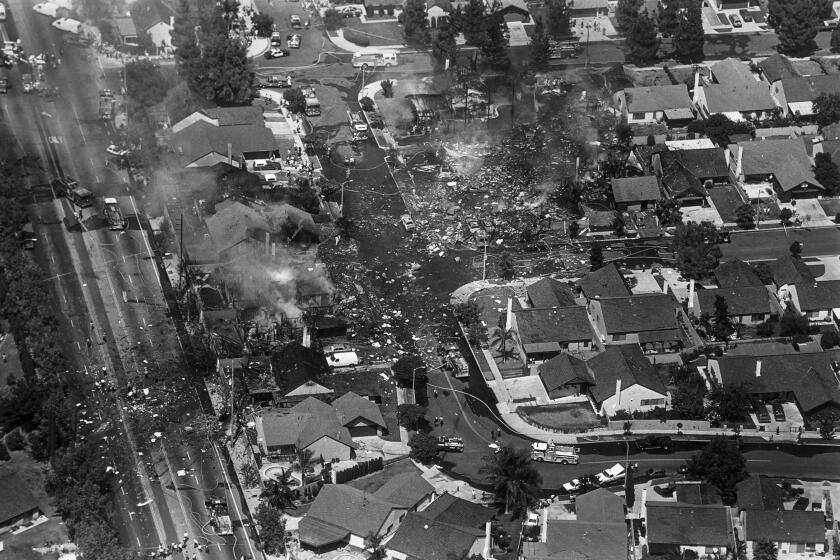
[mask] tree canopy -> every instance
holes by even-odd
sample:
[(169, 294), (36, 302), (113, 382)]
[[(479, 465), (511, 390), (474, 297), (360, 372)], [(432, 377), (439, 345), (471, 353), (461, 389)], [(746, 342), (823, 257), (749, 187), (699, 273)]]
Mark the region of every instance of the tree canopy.
[(779, 37), (779, 51), (789, 54), (800, 55), (813, 51), (816, 47), (815, 39), (819, 29), (821, 7), (813, 0), (768, 0), (768, 22), (773, 26)]
[[(696, 2), (687, 2), (673, 29), (673, 44), (678, 58), (683, 61), (690, 62), (698, 62), (704, 59), (703, 49), (705, 42), (705, 34), (702, 22), (701, 4)], [(668, 4), (676, 3), (672, 1)]]
[(654, 61), (657, 57), (657, 53), (659, 48), (659, 40), (657, 36), (656, 24), (653, 19), (648, 16), (645, 10), (638, 17), (633, 20), (629, 20), (627, 24), (626, 38), (627, 46), (630, 52), (631, 58), (638, 62), (642, 63)]
[(490, 66), (497, 69), (505, 69), (509, 67), (510, 63), (508, 52), (508, 40), (503, 32), (504, 20), (500, 15), (495, 13), (487, 16), (487, 21), (486, 38), (484, 42), (481, 46), (481, 51), (485, 61)]
[(548, 0), (547, 5), (546, 30), (548, 35), (555, 40), (559, 40), (570, 36), (571, 32), (570, 27), (570, 15), (566, 0)]
[(716, 487), (720, 492), (725, 505), (734, 506), (737, 497), (736, 490), (736, 484), (747, 478), (746, 461), (737, 445), (733, 445), (725, 436), (715, 436), (697, 456), (693, 457), (688, 466), (690, 474)]
[(537, 17), (531, 39), (531, 63), (536, 68), (542, 68), (548, 63), (550, 56), (550, 42), (543, 24), (543, 18)]
[(813, 107), (817, 123), (820, 127), (824, 127), (840, 120), (840, 93), (822, 93), (813, 100)]
[(260, 528), (260, 540), (263, 546), (264, 551), (272, 555), (282, 555), (285, 551), (285, 521), (282, 511), (274, 508), (266, 504), (260, 504), (257, 509), (255, 519)]
[(589, 257), (590, 267), (590, 271), (594, 271), (598, 270), (604, 266), (603, 250), (600, 243), (594, 243), (590, 246)]
[(516, 449), (507, 445), (500, 449), (498, 453), (485, 457), (481, 472), (487, 476), (492, 486), (496, 502), (502, 505), (515, 517), (520, 517), (526, 513), (529, 507), (533, 506), (538, 498), (542, 481), (541, 476), (531, 463), (529, 449)]
[(407, 0), (404, 5), (402, 14), (400, 16), (403, 27), (403, 34), (405, 39), (409, 44), (424, 45), (428, 44), (430, 38), (426, 4), (424, 0)]
[(616, 19), (618, 26), (618, 30), (626, 33), (629, 32), (634, 23), (640, 16), (640, 11), (643, 4), (643, 0), (619, 0), (616, 9)]
[(720, 341), (726, 341), (735, 331), (728, 309), (728, 305), (726, 299), (720, 295), (716, 295), (714, 303), (713, 321), (712, 328), (712, 333), (715, 338)]
[(434, 459), (438, 457), (439, 452), (437, 444), (437, 440), (434, 436), (421, 432), (413, 434), (408, 443), (410, 450), (410, 458), (424, 464), (430, 464)]
[(720, 240), (718, 232), (714, 225), (708, 221), (698, 224), (692, 222), (685, 224), (679, 224), (676, 228), (673, 240), (673, 247), (677, 257), (677, 266), (684, 276), (695, 279), (699, 279), (710, 274), (718, 264), (721, 254), (718, 244)]
[(829, 196), (833, 196), (840, 193), (840, 169), (837, 164), (833, 160), (831, 154), (823, 152), (816, 154), (815, 158), (814, 173), (817, 180), (825, 189), (825, 194)]
[(456, 47), (456, 33), (454, 28), (447, 20), (443, 20), (438, 27), (432, 43), (432, 55), (436, 63), (439, 68), (446, 68), (448, 60), (450, 65), (454, 64), (457, 52)]
[(463, 34), (467, 45), (474, 46), (479, 46), (483, 45), (486, 39), (487, 21), (486, 3), (482, 0), (469, 0), (462, 14), (457, 19), (458, 23), (458, 27)]

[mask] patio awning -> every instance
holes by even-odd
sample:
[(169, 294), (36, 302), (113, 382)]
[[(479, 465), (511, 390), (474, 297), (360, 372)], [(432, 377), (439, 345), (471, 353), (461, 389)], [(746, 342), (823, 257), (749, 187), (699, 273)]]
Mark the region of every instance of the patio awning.
[(650, 331), (639, 332), (639, 343), (661, 342), (680, 341), (682, 338), (678, 329), (668, 329), (664, 330)]
[(347, 530), (317, 519), (306, 516), (300, 522), (298, 527), (299, 537), (301, 542), (312, 547), (317, 548), (340, 542), (348, 538), (351, 533)]
[(664, 111), (665, 117), (670, 120), (686, 120), (693, 119), (695, 116), (693, 111), (689, 108), (678, 108), (674, 109), (668, 109)]

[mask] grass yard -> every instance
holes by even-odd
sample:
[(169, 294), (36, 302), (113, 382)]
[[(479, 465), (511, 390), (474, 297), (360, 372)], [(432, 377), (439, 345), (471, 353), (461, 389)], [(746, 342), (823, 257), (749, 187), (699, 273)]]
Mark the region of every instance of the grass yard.
[(708, 191), (715, 208), (723, 221), (726, 223), (734, 223), (736, 220), (736, 209), (744, 203), (740, 195), (734, 186), (728, 185), (726, 186), (716, 186), (709, 189)]
[(357, 18), (352, 18), (346, 21), (346, 29), (352, 29), (366, 36), (370, 41), (370, 46), (381, 46), (402, 45), (404, 41), (402, 35), (402, 30), (396, 22), (375, 22), (363, 23)]
[(574, 430), (602, 426), (602, 421), (595, 413), (588, 402), (575, 403), (530, 407), (519, 407), (521, 411), (535, 423), (553, 429), (565, 429)]
[(348, 392), (352, 391), (362, 396), (368, 397), (375, 396), (381, 398), (380, 408), (389, 433), (382, 438), (389, 441), (399, 441), (399, 432), (397, 418), (397, 403), (395, 382), (390, 378), (384, 379), (379, 371), (371, 371), (369, 372), (362, 372), (340, 373), (333, 376), (333, 381), (335, 394), (339, 396)]

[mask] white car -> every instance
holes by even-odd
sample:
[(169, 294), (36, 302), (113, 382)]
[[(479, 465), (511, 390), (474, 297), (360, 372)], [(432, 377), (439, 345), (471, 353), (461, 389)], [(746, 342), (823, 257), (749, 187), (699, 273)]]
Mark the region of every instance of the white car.
[(578, 491), (581, 487), (581, 483), (579, 479), (574, 479), (571, 481), (563, 484), (562, 487), (565, 492), (570, 494)]
[(409, 214), (405, 214), (401, 216), (400, 222), (406, 231), (409, 232), (413, 231), (415, 229), (415, 225), (410, 215)]
[(106, 148), (106, 153), (111, 156), (118, 157), (123, 157), (128, 155), (128, 150), (124, 149), (112, 144)]
[(625, 473), (625, 468), (620, 463), (616, 463), (614, 466), (599, 473), (596, 477), (599, 483), (603, 485), (615, 482), (621, 479)]
[(291, 48), (300, 48), (301, 42), (301, 36), (297, 34), (293, 34), (295, 35), (291, 35), (288, 39), (288, 47)]
[(60, 6), (51, 2), (41, 2), (43, 3), (36, 4), (33, 8), (34, 11), (39, 14), (54, 18), (58, 17), (58, 13)]
[(70, 18), (61, 18), (53, 21), (52, 26), (57, 29), (77, 35), (81, 34), (82, 30), (81, 26), (81, 22)]

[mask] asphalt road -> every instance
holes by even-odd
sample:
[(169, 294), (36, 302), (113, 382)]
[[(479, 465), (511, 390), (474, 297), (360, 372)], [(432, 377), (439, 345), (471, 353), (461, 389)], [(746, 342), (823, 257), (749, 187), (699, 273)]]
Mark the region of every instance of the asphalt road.
[[(149, 403), (127, 403), (127, 392), (146, 386), (154, 396), (160, 388), (180, 382), (169, 378), (183, 359), (174, 323), (168, 319), (156, 262), (152, 253), (145, 219), (121, 172), (104, 165), (104, 149), (110, 141), (110, 128), (97, 120), (98, 87), (103, 77), (84, 51), (61, 47), (61, 33), (49, 27), (49, 20), (31, 12), (29, 2), (13, 1), (9, 5), (14, 23), (6, 29), (22, 38), (24, 50), (29, 54), (47, 52), (63, 56), (59, 68), (46, 70), (49, 83), (60, 88), (61, 96), (52, 102), (22, 92), (19, 67), (11, 71), (12, 89), (4, 98), (4, 118), (17, 141), (20, 152), (40, 155), (45, 164), (40, 176), (33, 178), (31, 211), (40, 240), (35, 254), (55, 287), (66, 326), (68, 354), (93, 377), (112, 377), (122, 428), (111, 447), (116, 465), (121, 457), (128, 457), (131, 467), (117, 479), (117, 512), (122, 519), (124, 544), (146, 551), (179, 540), (183, 534), (214, 547), (202, 558), (238, 558), (243, 554), (259, 556), (236, 512), (242, 497), (227, 477), (225, 456), (207, 442), (186, 440), (168, 424), (159, 425), (165, 439), (151, 442), (146, 432), (135, 433), (135, 421)], [(99, 212), (101, 205), (84, 210), (82, 231), (68, 232), (60, 219), (77, 211), (43, 184), (61, 173), (74, 177), (98, 196), (118, 196), (130, 226), (124, 231), (108, 231)], [(227, 488), (233, 518), (238, 521), (235, 536), (223, 538), (207, 532), (208, 516), (203, 504), (205, 496), (221, 483)], [(198, 399), (179, 398), (167, 412), (185, 415), (198, 409)], [(184, 482), (193, 482), (193, 488), (179, 489)], [(183, 476), (177, 473), (191, 463)]]

